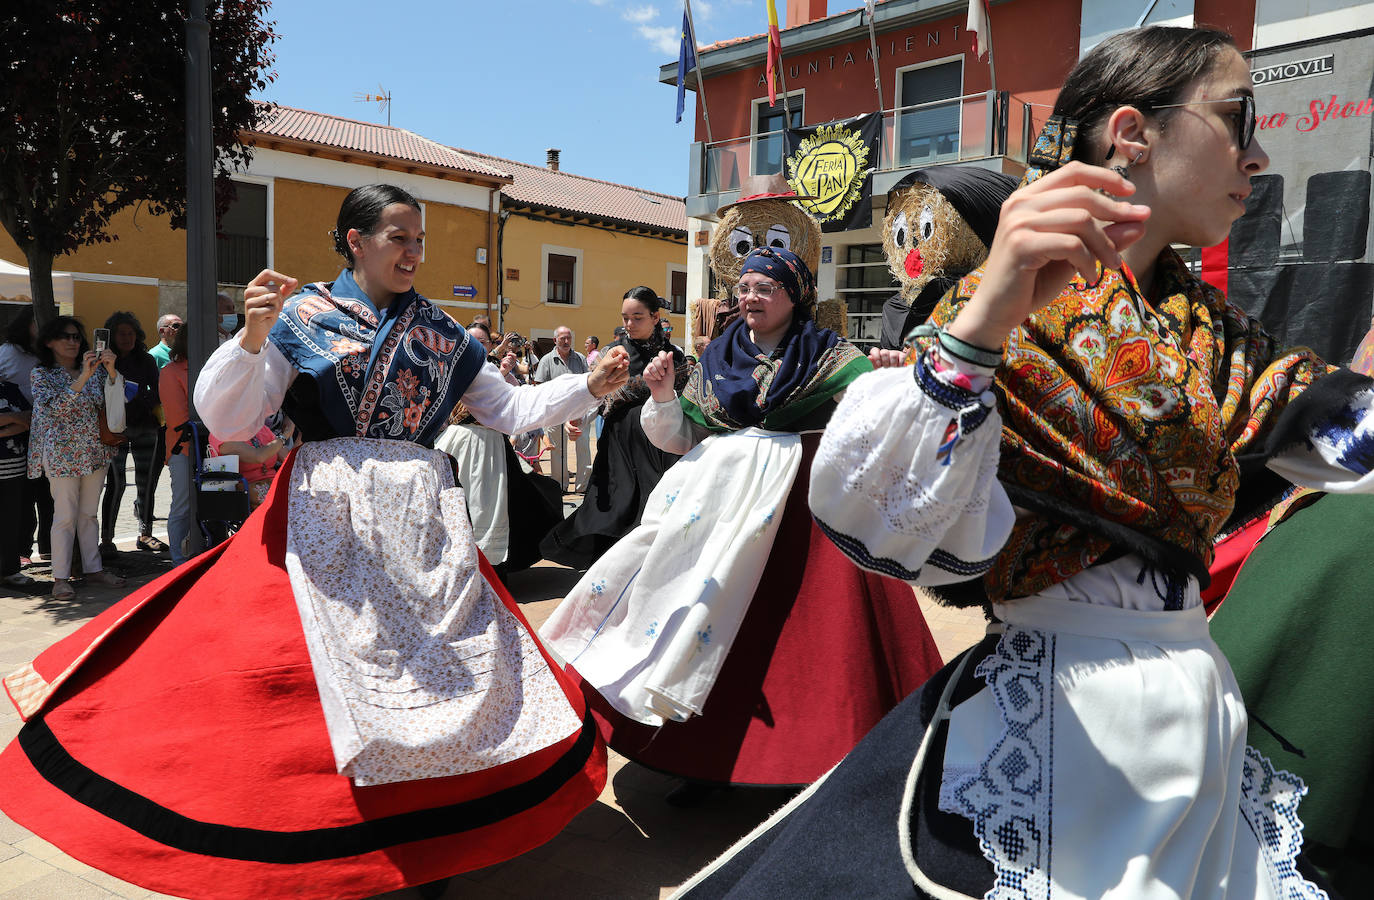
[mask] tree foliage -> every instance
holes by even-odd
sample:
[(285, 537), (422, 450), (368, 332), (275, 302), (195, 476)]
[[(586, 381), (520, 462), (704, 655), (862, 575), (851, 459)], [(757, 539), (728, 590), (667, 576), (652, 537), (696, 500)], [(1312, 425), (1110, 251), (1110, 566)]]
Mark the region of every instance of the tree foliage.
[[(52, 316), (52, 259), (84, 245), (112, 241), (108, 226), (116, 212), (141, 204), (155, 215), (167, 215), (173, 227), (186, 227), (186, 0), (26, 0), (7, 4), (0, 14), (0, 222), (27, 256), (39, 318)], [(272, 24), (265, 20), (270, 0), (206, 0), (212, 59), (212, 120), (218, 212), (222, 212), (234, 195), (229, 172), (247, 167), (251, 150), (236, 141), (240, 131), (255, 126), (261, 109), (249, 97), (273, 81)]]

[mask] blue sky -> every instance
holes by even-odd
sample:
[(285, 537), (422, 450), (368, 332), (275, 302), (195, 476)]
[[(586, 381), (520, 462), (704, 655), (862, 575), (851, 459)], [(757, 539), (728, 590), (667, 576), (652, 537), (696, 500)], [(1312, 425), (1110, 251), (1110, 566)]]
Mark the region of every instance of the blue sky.
[[(277, 103), (365, 121), (387, 122), (377, 103), (356, 102), (354, 95), (377, 92), (380, 84), (392, 94), (391, 123), (439, 142), (542, 165), (547, 147), (560, 147), (563, 170), (676, 195), (685, 194), (692, 126), (688, 115), (675, 125), (675, 87), (657, 82), (658, 66), (677, 59), (682, 0), (457, 0), (404, 3), (302, 0), (276, 0), (271, 15), (281, 36), (275, 44), (277, 80), (260, 96)], [(766, 0), (693, 0), (698, 44), (766, 31)], [(778, 0), (779, 16), (785, 16), (785, 2)]]

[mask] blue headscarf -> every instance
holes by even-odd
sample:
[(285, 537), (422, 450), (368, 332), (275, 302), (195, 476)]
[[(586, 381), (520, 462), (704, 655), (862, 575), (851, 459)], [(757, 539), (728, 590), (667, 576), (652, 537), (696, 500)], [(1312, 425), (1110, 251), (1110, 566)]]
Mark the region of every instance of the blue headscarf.
[(760, 247), (753, 250), (745, 257), (740, 273), (741, 277), (751, 272), (765, 275), (782, 284), (791, 297), (798, 313), (805, 318), (811, 318), (816, 299), (816, 286), (815, 277), (803, 260), (789, 250), (769, 247)]
[(687, 417), (717, 433), (755, 425), (780, 432), (808, 426), (818, 408), (824, 411), (826, 402), (860, 374), (872, 368), (866, 357), (834, 331), (819, 328), (810, 316), (816, 300), (815, 277), (799, 257), (788, 250), (764, 247), (753, 250), (745, 259), (740, 275), (756, 272), (776, 280), (789, 292), (794, 304), (792, 322), (780, 345), (771, 354), (763, 352), (751, 339), (749, 327), (743, 317), (733, 321), (720, 336), (710, 342), (690, 376), (680, 401)]

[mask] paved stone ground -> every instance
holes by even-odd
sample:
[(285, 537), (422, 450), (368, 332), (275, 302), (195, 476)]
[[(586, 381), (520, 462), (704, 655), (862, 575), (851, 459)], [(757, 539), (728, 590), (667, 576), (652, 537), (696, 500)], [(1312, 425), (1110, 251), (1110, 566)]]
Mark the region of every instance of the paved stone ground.
[[(650, 771), (611, 752), (609, 781), (601, 797), (552, 841), (514, 860), (454, 878), (442, 896), (451, 900), (533, 900), (595, 898), (646, 900), (667, 896), (680, 883), (785, 802), (791, 794), (779, 790), (740, 789), (712, 793), (698, 808), (684, 810), (669, 806), (663, 799), (676, 780)], [(119, 897), (134, 900), (164, 896), (114, 878), (72, 858), (0, 813), (0, 900), (93, 900)], [(8, 673), (118, 600), (127, 590), (78, 583), (76, 599), (59, 603), (48, 596), (51, 574), (45, 563), (25, 570), (44, 582), (34, 595), (0, 589), (0, 672)], [(544, 622), (579, 574), (559, 566), (543, 565), (511, 576), (508, 585), (535, 628)], [(123, 552), (106, 566), (129, 577), (130, 587), (144, 583), (171, 568), (167, 555), (133, 550), (137, 527), (132, 516), (132, 471), (116, 539)], [(982, 638), (981, 613), (941, 608), (918, 593), (917, 598), (945, 660)], [(0, 746), (12, 740), (22, 725), (11, 704), (0, 698)], [(164, 517), (170, 501), (165, 473), (154, 509)], [(418, 900), (418, 892), (413, 889), (383, 895), (388, 900)], [(159, 521), (154, 532), (165, 539), (165, 522)]]

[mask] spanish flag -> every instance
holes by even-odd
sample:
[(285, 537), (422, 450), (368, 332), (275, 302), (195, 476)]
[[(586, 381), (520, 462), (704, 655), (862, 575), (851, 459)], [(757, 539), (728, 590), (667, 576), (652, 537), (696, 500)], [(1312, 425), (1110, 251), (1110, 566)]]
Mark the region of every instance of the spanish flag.
[(776, 85), (782, 69), (782, 52), (777, 12), (774, 0), (766, 0), (769, 25), (768, 32), (768, 42), (766, 66), (766, 74), (770, 106), (776, 105)]

